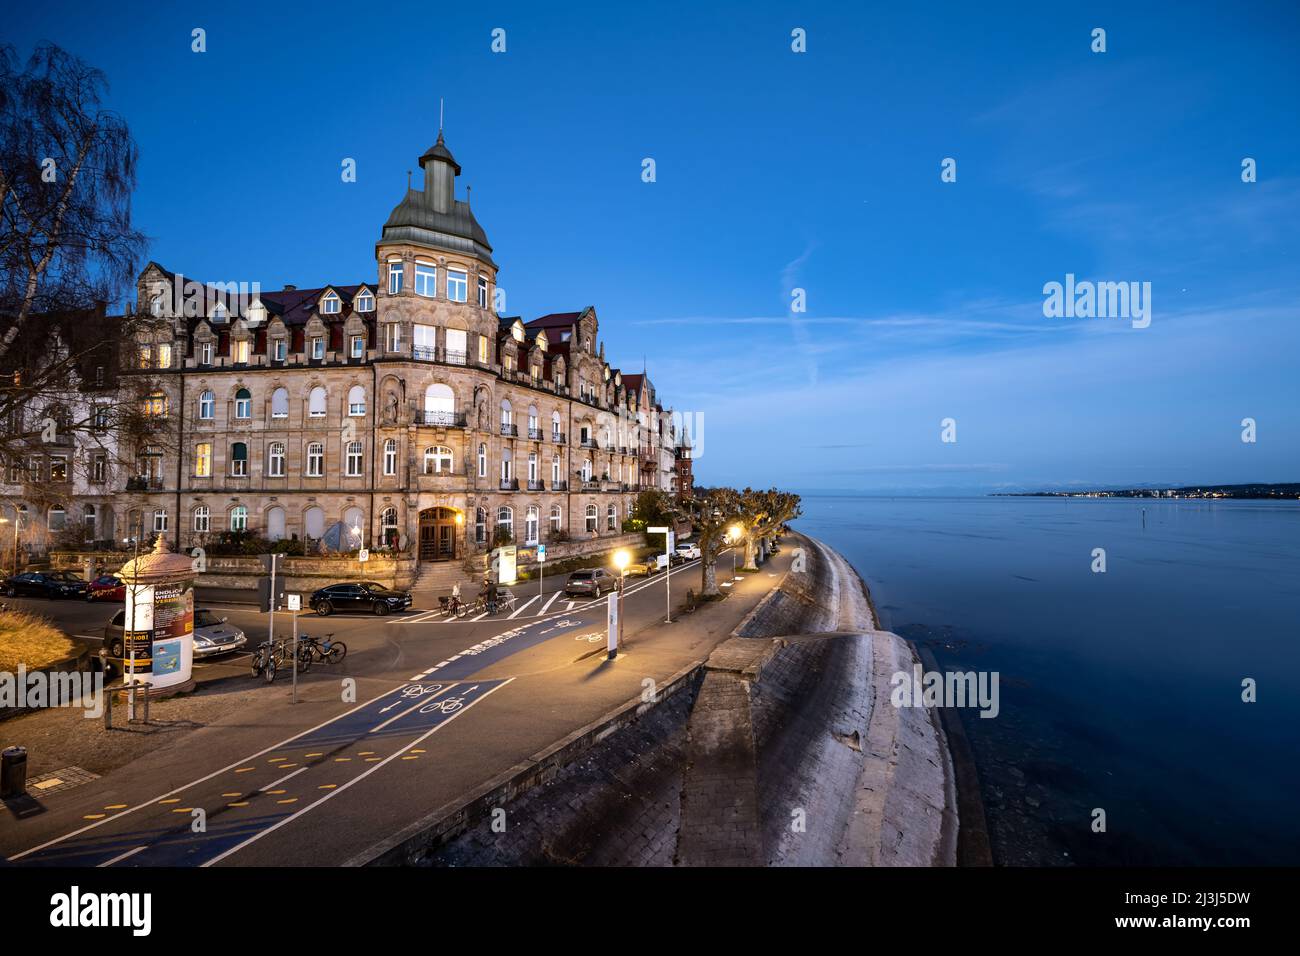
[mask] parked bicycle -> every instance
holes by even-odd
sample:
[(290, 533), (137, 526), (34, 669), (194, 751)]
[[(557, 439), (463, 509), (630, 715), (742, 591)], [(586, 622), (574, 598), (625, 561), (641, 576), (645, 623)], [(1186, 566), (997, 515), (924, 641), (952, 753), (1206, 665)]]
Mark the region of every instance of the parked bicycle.
[(342, 641), (332, 641), (333, 633), (329, 633), (323, 640), (305, 634), (299, 636), (298, 659), (300, 672), (306, 672), (313, 663), (337, 664), (343, 660), (347, 652), (347, 646)]
[(273, 642), (269, 640), (259, 645), (252, 654), (251, 663), (251, 672), (253, 677), (263, 676), (268, 683), (274, 682), (278, 670), (283, 664), (286, 658), (286, 648), (283, 640)]

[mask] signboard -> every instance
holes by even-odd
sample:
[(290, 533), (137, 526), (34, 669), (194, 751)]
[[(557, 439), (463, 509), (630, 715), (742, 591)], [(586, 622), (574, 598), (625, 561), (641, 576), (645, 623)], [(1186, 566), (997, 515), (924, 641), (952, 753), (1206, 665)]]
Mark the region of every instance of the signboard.
[(302, 599), (300, 594), (291, 594), (287, 596), (288, 604), (288, 609), (291, 611), (300, 611)]
[(190, 681), (193, 656), (193, 620), (194, 600), (191, 582), (167, 584), (127, 586), (125, 623), (130, 627), (124, 631), (124, 671), (159, 688)]
[(537, 545), (537, 563), (544, 563), (546, 558), (546, 546), (542, 544)]
[(358, 562), (367, 562), (369, 558), (369, 551), (365, 548), (360, 548), (358, 556)]
[(510, 585), (517, 582), (517, 546), (510, 545), (498, 549), (498, 585)]

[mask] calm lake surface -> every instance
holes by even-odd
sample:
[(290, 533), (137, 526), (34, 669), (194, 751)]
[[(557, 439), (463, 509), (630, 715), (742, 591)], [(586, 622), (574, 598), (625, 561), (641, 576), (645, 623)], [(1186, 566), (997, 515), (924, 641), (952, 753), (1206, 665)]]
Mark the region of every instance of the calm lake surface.
[[(1003, 864), (1297, 865), (1300, 853), (1300, 503), (1125, 499), (981, 498), (891, 498), (805, 495), (797, 528), (833, 546), (854, 564), (868, 584), (883, 626), (931, 649), (944, 670), (999, 671), (1001, 714), (992, 720), (962, 713), (977, 763), (995, 860)], [(1242, 703), (1242, 679), (1258, 681), (1258, 703)], [(1107, 833), (1091, 832), (1092, 809), (1105, 809)], [(1094, 548), (1106, 549), (1106, 573), (1092, 573)]]

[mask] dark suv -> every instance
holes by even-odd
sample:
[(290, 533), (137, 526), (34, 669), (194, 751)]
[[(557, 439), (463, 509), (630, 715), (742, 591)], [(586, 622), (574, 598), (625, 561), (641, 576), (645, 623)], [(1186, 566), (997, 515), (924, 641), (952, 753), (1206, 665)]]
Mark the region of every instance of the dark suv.
[(323, 616), (338, 611), (364, 611), (379, 615), (408, 608), (412, 602), (411, 593), (387, 588), (374, 582), (353, 582), (332, 585), (318, 590), (312, 594), (309, 604), (316, 613)]
[(565, 584), (564, 592), (568, 597), (589, 596), (598, 598), (605, 592), (614, 590), (617, 585), (617, 579), (606, 568), (601, 567), (575, 571), (569, 574)]

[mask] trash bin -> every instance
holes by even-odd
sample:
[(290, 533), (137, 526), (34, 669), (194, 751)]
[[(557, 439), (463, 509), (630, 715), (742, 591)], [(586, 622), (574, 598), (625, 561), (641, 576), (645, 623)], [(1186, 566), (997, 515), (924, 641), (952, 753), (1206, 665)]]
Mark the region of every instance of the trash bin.
[(25, 793), (27, 766), (27, 752), (25, 748), (20, 746), (6, 748), (0, 756), (0, 798), (7, 798), (19, 796)]

